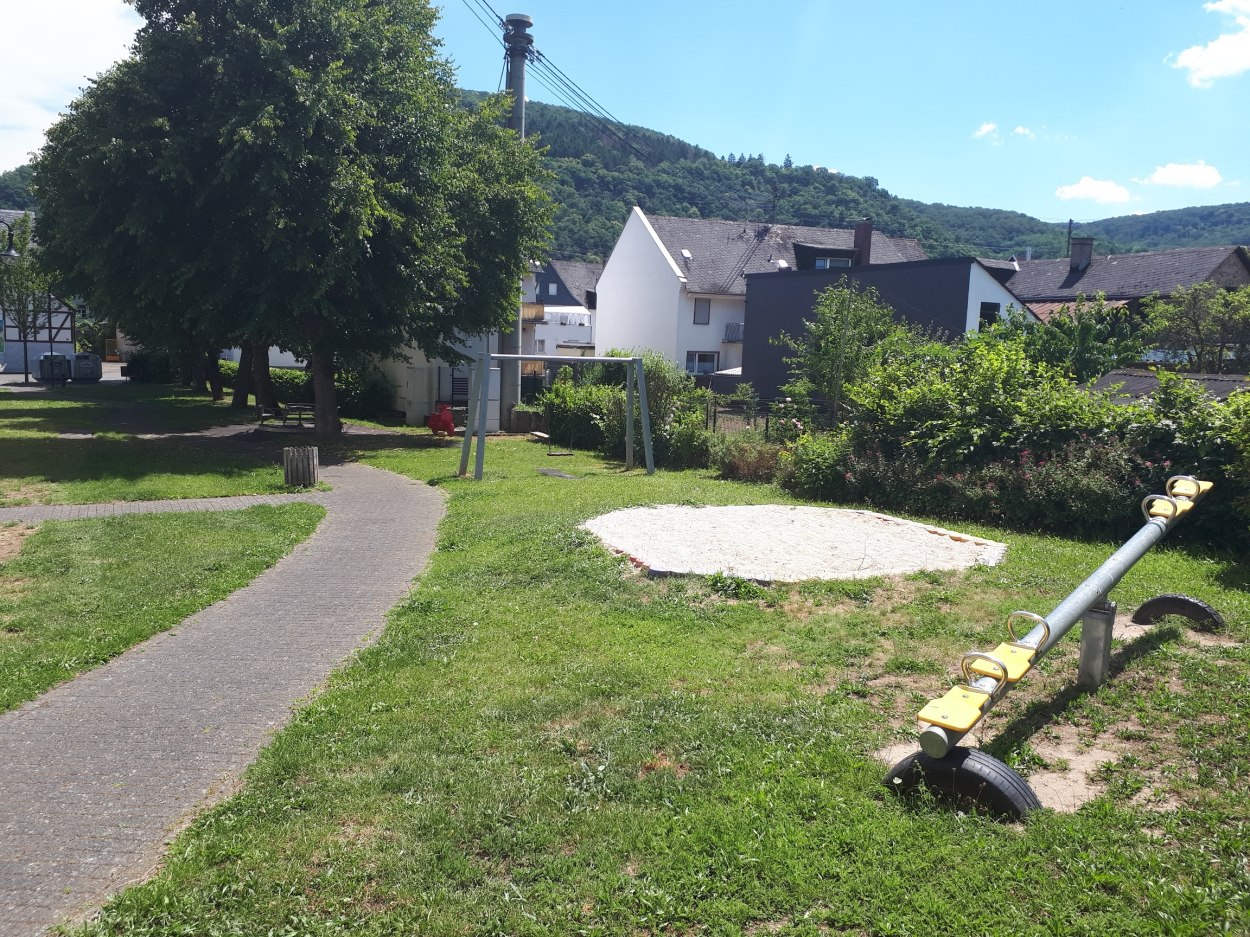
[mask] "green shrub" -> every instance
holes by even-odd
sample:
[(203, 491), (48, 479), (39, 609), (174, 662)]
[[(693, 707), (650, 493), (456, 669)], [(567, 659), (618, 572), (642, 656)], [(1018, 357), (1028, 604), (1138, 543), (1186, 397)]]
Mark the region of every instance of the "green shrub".
[[(335, 381), (339, 410), (344, 417), (372, 418), (392, 407), (394, 392), (390, 381), (378, 367), (369, 362), (358, 368), (340, 370)], [(270, 375), (278, 401), (282, 403), (314, 403), (314, 396), (311, 373), (301, 369), (271, 368)], [(219, 361), (224, 386), (234, 388), (238, 374), (238, 362)]]
[(181, 378), (181, 369), (174, 357), (169, 354), (142, 349), (132, 352), (126, 363), (129, 380), (139, 383), (157, 383), (168, 384), (178, 382)]
[(714, 435), (710, 441), (708, 463), (722, 478), (753, 482), (770, 482), (777, 476), (782, 448), (779, 444), (766, 440), (761, 432), (746, 431), (740, 433), (720, 435)]

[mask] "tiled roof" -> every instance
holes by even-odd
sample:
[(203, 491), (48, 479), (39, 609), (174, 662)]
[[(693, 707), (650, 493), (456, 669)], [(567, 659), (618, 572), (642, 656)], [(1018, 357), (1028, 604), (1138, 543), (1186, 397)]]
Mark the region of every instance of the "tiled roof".
[[(1093, 390), (1108, 391), (1116, 385), (1120, 385), (1115, 392), (1117, 396), (1136, 399), (1149, 396), (1157, 390), (1159, 383), (1154, 371), (1138, 369), (1117, 369), (1106, 374), (1086, 386)], [(1210, 374), (1193, 372), (1182, 374), (1186, 378), (1199, 383), (1210, 397), (1220, 400), (1226, 399), (1234, 390), (1250, 388), (1245, 374)]]
[[(687, 279), (687, 291), (696, 293), (745, 295), (745, 274), (777, 271), (779, 259), (792, 269), (796, 267), (794, 243), (849, 250), (854, 248), (854, 230), (662, 216), (647, 214), (647, 219), (678, 268)], [(916, 239), (889, 237), (875, 230), (872, 236), (871, 265), (903, 262), (927, 259)], [(689, 260), (683, 255), (682, 250), (690, 251)]]
[[(1041, 320), (1048, 323), (1055, 312), (1064, 307), (1072, 308), (1074, 301), (1048, 302), (1042, 302), (1034, 301), (1028, 304), (1028, 308)], [(1129, 304), (1127, 300), (1109, 300), (1104, 303), (1104, 308), (1110, 309), (1123, 307)]]
[(566, 288), (583, 307), (587, 307), (587, 293), (595, 289), (598, 280), (603, 270), (603, 264), (584, 261), (564, 260), (554, 260), (549, 262), (550, 267), (562, 281)]
[(1020, 270), (1008, 280), (1009, 288), (1027, 302), (1074, 300), (1079, 294), (1092, 295), (1103, 292), (1109, 299), (1136, 299), (1158, 292), (1166, 296), (1178, 288), (1191, 286), (1207, 280), (1235, 252), (1241, 251), (1242, 259), (1250, 269), (1250, 261), (1243, 248), (1225, 246), (1221, 247), (1192, 248), (1095, 257), (1084, 271), (1071, 271), (1069, 259), (1020, 261)]

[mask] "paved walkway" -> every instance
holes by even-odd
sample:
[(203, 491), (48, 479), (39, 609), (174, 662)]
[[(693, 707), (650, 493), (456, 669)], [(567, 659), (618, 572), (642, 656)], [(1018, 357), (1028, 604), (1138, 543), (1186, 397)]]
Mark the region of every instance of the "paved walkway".
[(322, 469), (334, 491), (293, 495), (93, 506), (3, 509), (0, 522), (164, 510), (220, 510), (253, 504), (308, 500), (325, 504), (328, 514), (313, 536), (247, 587), (106, 664), (0, 718), (0, 936), (25, 937), (97, 909), (110, 894), (149, 875), (170, 838), (198, 811), (229, 794), (232, 784), (299, 701), (356, 648), (381, 629), (387, 611), (404, 596), (432, 553), (444, 499), (437, 489), (367, 466), (347, 464)]

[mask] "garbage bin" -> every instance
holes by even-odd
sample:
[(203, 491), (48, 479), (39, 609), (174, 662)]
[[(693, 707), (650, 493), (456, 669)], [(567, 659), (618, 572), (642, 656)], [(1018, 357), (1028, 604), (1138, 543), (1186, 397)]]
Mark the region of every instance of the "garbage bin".
[(58, 353), (49, 352), (41, 354), (38, 361), (37, 380), (42, 383), (49, 384), (66, 384), (70, 378), (70, 362), (66, 355)]
[(102, 377), (102, 365), (100, 357), (91, 353), (78, 353), (73, 356), (71, 379), (76, 383), (92, 383), (100, 381)]

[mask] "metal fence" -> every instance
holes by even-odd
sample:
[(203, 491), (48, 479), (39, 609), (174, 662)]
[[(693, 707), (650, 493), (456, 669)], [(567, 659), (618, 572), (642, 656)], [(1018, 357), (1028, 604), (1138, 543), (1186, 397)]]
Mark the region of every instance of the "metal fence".
[(771, 401), (762, 401), (757, 398), (729, 401), (712, 397), (707, 403), (705, 426), (709, 431), (724, 434), (752, 431), (762, 432), (766, 441), (785, 441), (812, 430), (829, 428), (830, 415), (827, 407), (821, 404), (794, 401), (789, 398), (777, 398)]

